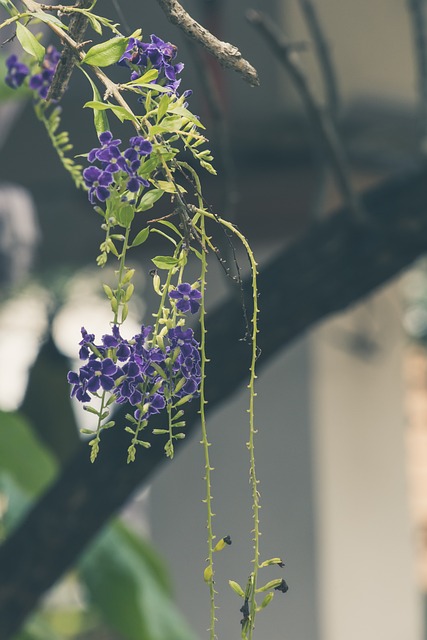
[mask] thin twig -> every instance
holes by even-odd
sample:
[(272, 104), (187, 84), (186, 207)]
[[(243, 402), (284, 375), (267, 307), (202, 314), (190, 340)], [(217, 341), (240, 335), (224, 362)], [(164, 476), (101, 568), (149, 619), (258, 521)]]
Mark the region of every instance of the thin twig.
[(347, 207), (355, 222), (366, 225), (368, 218), (352, 186), (350, 178), (350, 170), (345, 151), (330, 115), (319, 105), (309, 84), (308, 79), (300, 64), (298, 55), (291, 44), (276, 27), (272, 20), (260, 12), (249, 10), (246, 15), (248, 20), (266, 40), (289, 74), (304, 104), (308, 115), (332, 170), (339, 190)]
[(177, 26), (190, 38), (196, 41), (208, 50), (219, 62), (224, 67), (233, 69), (241, 75), (243, 79), (253, 86), (259, 86), (259, 80), (257, 72), (253, 66), (244, 58), (238, 48), (233, 45), (222, 41), (218, 39), (205, 28), (197, 22), (188, 14), (177, 0), (156, 0), (168, 18), (171, 23)]
[[(338, 86), (335, 72), (328, 43), (321, 25), (313, 0), (299, 0), (302, 13), (315, 48), (316, 56), (316, 60), (319, 66), (322, 78), (323, 89), (326, 103), (325, 107), (338, 130), (340, 105)], [(314, 194), (312, 200), (312, 217), (314, 220), (319, 219), (324, 211), (327, 189), (328, 167), (328, 163), (320, 143), (314, 150), (314, 162), (316, 170), (316, 183), (314, 189)]]
[[(51, 100), (60, 101), (68, 86), (76, 60), (75, 51), (69, 45), (65, 44), (59, 61), (54, 74), (46, 99)], [(86, 16), (80, 13), (75, 13), (71, 15), (69, 23), (69, 36), (73, 38), (76, 43), (81, 43), (88, 25), (88, 20)], [(86, 9), (91, 6), (93, 0), (77, 0), (75, 4), (75, 8)]]
[(417, 71), (419, 106), (421, 129), (421, 148), (426, 154), (427, 134), (427, 27), (427, 9), (426, 0), (408, 0), (408, 8), (410, 12), (414, 43)]
[(336, 75), (330, 52), (330, 49), (319, 19), (313, 0), (299, 0), (300, 6), (317, 53), (317, 58), (323, 79), (323, 83), (325, 91), (327, 107), (332, 118), (336, 122), (338, 118), (340, 109), (340, 101)]

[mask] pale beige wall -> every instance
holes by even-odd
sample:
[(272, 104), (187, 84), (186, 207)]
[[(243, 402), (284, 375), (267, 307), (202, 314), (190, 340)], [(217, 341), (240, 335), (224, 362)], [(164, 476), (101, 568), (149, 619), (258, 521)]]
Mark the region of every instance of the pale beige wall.
[[(312, 367), (311, 379), (315, 462), (319, 581), (318, 590), (322, 631), (321, 636), (324, 640), (376, 640), (384, 638), (391, 640), (419, 640), (421, 636), (421, 609), (414, 568), (414, 540), (409, 521), (408, 494), (405, 467), (403, 391), (403, 352), (404, 340), (395, 288), (388, 288), (363, 305), (326, 323), (311, 335)], [(360, 330), (377, 344), (377, 350), (368, 358), (361, 357), (345, 347), (346, 338)]]

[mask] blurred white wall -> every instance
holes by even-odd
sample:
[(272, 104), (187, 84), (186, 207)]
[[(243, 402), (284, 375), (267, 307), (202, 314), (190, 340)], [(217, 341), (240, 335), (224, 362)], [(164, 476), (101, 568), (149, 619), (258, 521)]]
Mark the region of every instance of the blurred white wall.
[[(422, 637), (421, 622), (421, 595), (418, 591), (415, 567), (415, 537), (410, 525), (409, 500), (405, 463), (404, 420), (403, 353), (404, 341), (397, 289), (395, 285), (387, 288), (355, 309), (323, 324), (310, 337), (311, 373), (311, 400), (314, 434), (317, 524), (316, 528), (319, 608), (321, 615), (321, 637), (325, 640), (368, 640), (377, 638), (418, 640)], [(365, 336), (372, 343), (373, 351), (357, 351), (350, 347), (358, 344), (357, 335)]]

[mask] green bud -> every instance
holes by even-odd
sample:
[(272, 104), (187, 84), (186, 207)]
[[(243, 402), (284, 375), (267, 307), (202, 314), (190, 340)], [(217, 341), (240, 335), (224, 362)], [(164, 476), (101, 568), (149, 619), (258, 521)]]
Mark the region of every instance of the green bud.
[(174, 392), (177, 393), (180, 391), (186, 382), (188, 380), (184, 377), (182, 377), (175, 386)]
[(162, 295), (160, 288), (161, 283), (160, 276), (156, 273), (153, 277), (153, 286), (154, 290), (158, 295)]
[(263, 562), (260, 564), (260, 568), (261, 568), (272, 565), (278, 565), (278, 566), (283, 568), (285, 566), (283, 561), (281, 560), (283, 559), (276, 557), (278, 558), (272, 558)]
[(133, 294), (134, 290), (134, 285), (130, 283), (126, 290), (125, 300), (128, 301), (129, 301)]
[(172, 421), (175, 421), (182, 417), (184, 414), (184, 410), (179, 410), (174, 416), (172, 419)]
[(175, 403), (174, 407), (180, 406), (192, 400), (193, 396), (194, 395), (190, 394), (183, 397)]
[(83, 405), (83, 409), (88, 412), (93, 414), (99, 416), (99, 411), (89, 405)]
[(116, 298), (113, 298), (110, 300), (111, 306), (113, 313), (117, 313), (118, 309), (118, 302)]
[(113, 292), (111, 288), (106, 284), (103, 284), (103, 288), (106, 295), (110, 301), (113, 297)]
[(126, 304), (124, 304), (122, 308), (122, 317), (121, 319), (123, 323), (126, 319), (128, 315), (128, 305)]
[(231, 545), (231, 540), (230, 536), (226, 536), (222, 538), (221, 538), (216, 545), (212, 551), (217, 552), (221, 551), (227, 546)]
[(107, 261), (107, 254), (104, 252), (102, 252), (96, 259), (96, 264), (101, 267), (105, 266), (105, 265)]
[(131, 445), (128, 449), (128, 454), (127, 463), (134, 462), (135, 460), (136, 454), (136, 450), (134, 445)]
[(109, 237), (106, 241), (107, 247), (107, 251), (109, 251), (114, 254), (117, 258), (119, 258), (119, 254), (116, 247), (113, 242)]
[(261, 604), (257, 610), (258, 611), (259, 611), (267, 607), (268, 605), (272, 600), (275, 594), (273, 593), (275, 592), (269, 592), (265, 597)]
[(129, 269), (126, 273), (123, 279), (123, 284), (130, 282), (133, 277), (135, 273), (135, 269)]
[(236, 582), (232, 580), (229, 580), (229, 584), (230, 586), (236, 594), (243, 598), (245, 597), (245, 594), (241, 586)]
[(134, 435), (135, 435), (135, 432), (131, 427), (127, 426), (125, 427), (125, 431)]
[(154, 429), (153, 428), (152, 433), (156, 435), (161, 435), (169, 433), (170, 432), (166, 429)]
[(185, 433), (176, 433), (178, 434), (174, 434), (173, 437), (175, 439), (183, 439), (187, 436), (186, 435)]
[(265, 585), (264, 586), (257, 589), (256, 592), (259, 593), (267, 591), (271, 589), (275, 589), (277, 587), (282, 584), (282, 579), (276, 579), (269, 582)]
[(212, 581), (213, 577), (213, 570), (211, 565), (208, 565), (205, 569), (203, 575), (204, 576), (204, 580), (206, 583), (210, 583)]
[(136, 441), (138, 445), (142, 446), (147, 449), (151, 447), (151, 445), (150, 443), (145, 441), (138, 440)]

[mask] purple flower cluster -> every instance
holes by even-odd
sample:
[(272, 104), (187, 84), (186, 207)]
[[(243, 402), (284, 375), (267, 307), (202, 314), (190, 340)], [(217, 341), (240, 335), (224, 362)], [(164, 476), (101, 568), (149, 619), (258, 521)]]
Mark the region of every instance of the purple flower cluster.
[(72, 371), (68, 372), (68, 381), (72, 386), (71, 397), (75, 397), (81, 402), (90, 402), (92, 396), (103, 390), (115, 394), (117, 403), (128, 403), (135, 408), (135, 419), (145, 419), (165, 408), (167, 401), (174, 402), (185, 396), (198, 397), (201, 376), (199, 344), (195, 339), (192, 329), (179, 326), (170, 329), (164, 339), (162, 348), (154, 346), (151, 338), (152, 326), (142, 327), (141, 332), (128, 341), (122, 338), (118, 327), (114, 326), (111, 334), (103, 335), (101, 345), (95, 345), (95, 336), (82, 328), (79, 357), (87, 362), (76, 372)]
[(42, 64), (41, 72), (30, 77), (29, 84), (30, 88), (38, 92), (40, 98), (46, 99), (56, 68), (61, 56), (60, 52), (52, 45), (48, 45)]
[[(97, 201), (104, 202), (110, 197), (112, 183), (125, 179), (127, 190), (132, 193), (137, 193), (141, 186), (148, 188), (151, 184), (137, 173), (141, 165), (141, 158), (148, 155), (152, 152), (152, 144), (141, 136), (130, 137), (129, 146), (123, 153), (120, 151), (121, 139), (114, 139), (111, 131), (106, 131), (99, 135), (101, 146), (92, 149), (88, 155), (88, 161), (92, 164), (83, 171), (83, 177), (89, 192), (89, 200), (93, 205)], [(100, 163), (98, 167), (95, 163)]]
[(190, 283), (181, 283), (177, 288), (170, 291), (169, 298), (175, 301), (177, 309), (183, 313), (187, 313), (189, 310), (193, 314), (197, 313), (200, 307), (201, 298), (202, 296), (199, 290), (191, 287)]
[(177, 53), (177, 47), (169, 42), (165, 42), (153, 34), (150, 43), (145, 43), (135, 38), (130, 38), (126, 49), (118, 64), (132, 68), (131, 80), (137, 79), (147, 70), (151, 68), (157, 69), (159, 73), (157, 83), (161, 83), (165, 80), (165, 87), (169, 88), (171, 92), (176, 92), (181, 81), (177, 76), (184, 67), (184, 63), (173, 63)]
[(15, 89), (19, 88), (23, 83), (25, 79), (30, 73), (29, 69), (24, 63), (20, 63), (16, 55), (11, 55), (6, 59), (7, 74), (5, 78), (5, 82), (10, 88)]
[[(52, 45), (48, 45), (43, 61), (40, 72), (30, 76), (29, 83), (30, 89), (36, 91), (41, 99), (46, 99), (56, 68), (60, 58), (60, 52)], [(30, 73), (29, 67), (19, 61), (16, 55), (11, 55), (6, 61), (7, 73), (5, 80), (6, 84), (14, 89), (19, 88), (23, 83), (25, 79)]]

